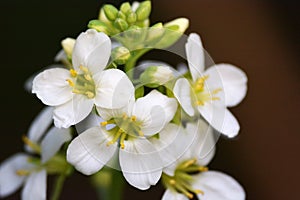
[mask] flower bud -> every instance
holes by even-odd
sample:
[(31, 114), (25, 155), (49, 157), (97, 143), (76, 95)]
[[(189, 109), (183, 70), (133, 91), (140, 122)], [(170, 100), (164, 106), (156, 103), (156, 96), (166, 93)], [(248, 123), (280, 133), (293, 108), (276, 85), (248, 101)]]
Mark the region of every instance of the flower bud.
[(135, 23), (137, 19), (137, 15), (133, 12), (129, 12), (127, 16), (127, 22), (131, 24)]
[(106, 16), (109, 20), (113, 21), (117, 18), (118, 14), (118, 10), (112, 5), (109, 4), (105, 5), (104, 5), (103, 9)]
[(118, 18), (120, 18), (124, 20), (126, 20), (126, 15), (121, 11), (119, 11), (118, 14)]
[(147, 38), (146, 36), (145, 42), (146, 44), (151, 46), (158, 42), (162, 37), (164, 33), (164, 29), (162, 23), (158, 23), (154, 25), (147, 30)]
[(159, 85), (163, 85), (174, 78), (173, 71), (167, 66), (150, 66), (140, 75), (140, 79), (142, 83), (149, 87), (158, 87)]
[(123, 3), (120, 7), (120, 11), (123, 12), (126, 16), (127, 13), (131, 11), (131, 7), (129, 2), (127, 2)]
[(62, 40), (61, 44), (65, 53), (66, 53), (67, 57), (67, 58), (71, 58), (72, 56), (72, 52), (74, 47), (75, 41), (75, 39), (71, 38), (67, 38), (63, 40)]
[(111, 54), (113, 61), (114, 62), (118, 64), (118, 65), (122, 65), (125, 64), (130, 57), (131, 56), (130, 51), (126, 48), (122, 46), (118, 46), (120, 47), (117, 47), (112, 50), (112, 54)]
[(111, 29), (103, 22), (99, 20), (91, 20), (88, 25), (88, 28), (94, 29), (99, 32), (102, 32), (108, 35), (111, 35), (112, 33)]
[(137, 20), (139, 21), (143, 21), (147, 19), (149, 17), (151, 10), (151, 2), (149, 1), (145, 1), (141, 3), (140, 4), (136, 11), (137, 16)]
[(188, 28), (189, 24), (189, 20), (186, 18), (179, 18), (174, 20), (173, 20), (165, 24), (164, 27), (167, 28), (175, 27), (175, 26), (177, 27), (175, 31), (177, 31), (181, 33), (184, 33), (187, 28)]
[(114, 26), (118, 29), (122, 31), (123, 31), (127, 30), (128, 26), (127, 22), (124, 20), (120, 18), (117, 18), (114, 23)]
[(156, 48), (161, 48), (159, 49), (166, 48), (172, 45), (181, 37), (184, 32), (188, 27), (189, 23), (189, 20), (185, 18), (177, 18), (179, 19), (172, 20), (172, 21), (167, 23), (164, 25), (165, 31), (165, 33), (161, 40), (156, 44), (155, 45)]

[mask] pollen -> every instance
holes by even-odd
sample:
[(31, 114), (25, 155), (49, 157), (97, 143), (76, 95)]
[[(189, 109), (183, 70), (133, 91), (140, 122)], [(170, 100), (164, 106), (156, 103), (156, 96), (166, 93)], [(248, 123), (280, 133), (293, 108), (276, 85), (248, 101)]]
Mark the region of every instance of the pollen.
[(104, 121), (100, 123), (101, 126), (105, 126), (109, 123), (106, 121)]
[(89, 72), (88, 68), (81, 65), (79, 68), (80, 68), (80, 70), (87, 74), (88, 72), (89, 74)]
[(132, 121), (136, 121), (136, 116), (132, 116), (131, 119)]
[(204, 172), (208, 171), (208, 167), (200, 166), (199, 169), (200, 172)]
[(69, 79), (66, 80), (71, 87), (74, 87), (75, 85), (73, 81)]
[(172, 179), (168, 182), (172, 185), (175, 185), (176, 183), (177, 182), (173, 179)]
[(72, 77), (76, 77), (77, 75), (77, 74), (76, 70), (72, 69), (70, 69), (70, 73)]

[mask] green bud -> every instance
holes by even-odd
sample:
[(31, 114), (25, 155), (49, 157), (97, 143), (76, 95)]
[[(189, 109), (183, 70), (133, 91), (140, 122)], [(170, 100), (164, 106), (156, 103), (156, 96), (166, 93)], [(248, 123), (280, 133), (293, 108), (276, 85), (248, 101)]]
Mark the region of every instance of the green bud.
[(163, 36), (159, 42), (155, 44), (155, 47), (160, 49), (165, 48), (166, 48), (172, 45), (181, 37), (184, 32), (188, 27), (189, 23), (189, 20), (185, 18), (179, 18), (167, 23), (164, 25), (165, 31), (164, 35)]
[(120, 11), (121, 11), (125, 14), (126, 14), (131, 11), (131, 7), (129, 2), (127, 2), (123, 3), (120, 7)]
[(147, 19), (143, 21), (138, 21), (134, 24), (142, 28), (147, 27), (149, 27), (150, 21), (151, 20)]
[(135, 23), (137, 19), (137, 15), (133, 12), (129, 12), (129, 14), (127, 16), (127, 22), (131, 24)]
[(120, 46), (118, 47), (117, 47), (112, 50), (112, 55), (111, 53), (112, 59), (112, 61), (118, 64), (118, 65), (122, 65), (125, 64), (130, 57), (131, 56), (130, 52), (126, 47)]
[(175, 30), (181, 33), (184, 33), (187, 28), (188, 28), (189, 24), (189, 20), (186, 18), (180, 18), (173, 20), (165, 24), (164, 27), (167, 28), (172, 29), (173, 26), (173, 31), (175, 26), (177, 27), (176, 29), (178, 30)]
[(65, 53), (66, 53), (67, 57), (68, 58), (72, 58), (72, 53), (75, 43), (75, 39), (71, 38), (67, 38), (63, 40), (62, 40), (61, 44)]
[(144, 86), (140, 86), (142, 87), (138, 87), (135, 91), (135, 98), (137, 99), (144, 96)]
[(98, 19), (105, 23), (111, 23), (111, 22), (106, 16), (103, 8), (101, 8), (99, 14)]
[(126, 20), (126, 16), (123, 12), (119, 11), (118, 14), (118, 18), (120, 18), (124, 20)]
[(169, 68), (171, 67), (163, 66), (149, 66), (140, 76), (140, 81), (144, 84), (149, 87), (158, 87), (159, 85), (163, 85), (174, 78), (174, 76), (173, 71)]
[(136, 11), (137, 16), (137, 20), (140, 21), (146, 20), (149, 16), (151, 11), (151, 2), (149, 1), (145, 1), (141, 3), (140, 4)]
[(108, 35), (111, 35), (112, 33), (111, 29), (103, 22), (99, 20), (91, 20), (88, 25), (88, 28), (94, 29), (99, 32), (103, 32)]
[(128, 26), (127, 22), (124, 20), (120, 18), (117, 18), (114, 23), (114, 26), (118, 29), (122, 31), (123, 31), (127, 30)]
[(116, 9), (113, 5), (107, 4), (108, 5), (104, 5), (103, 9), (106, 16), (109, 20), (113, 21), (117, 18), (118, 14), (118, 12), (117, 7)]
[(151, 46), (156, 44), (161, 38), (164, 34), (164, 29), (162, 23), (158, 23), (149, 28), (147, 32), (147, 36), (145, 40), (145, 44), (149, 45)]

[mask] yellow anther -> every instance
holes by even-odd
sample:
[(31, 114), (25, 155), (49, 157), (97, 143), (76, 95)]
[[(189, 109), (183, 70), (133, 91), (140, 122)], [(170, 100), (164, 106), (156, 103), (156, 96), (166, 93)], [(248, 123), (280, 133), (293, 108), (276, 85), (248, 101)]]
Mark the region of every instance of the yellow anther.
[(128, 118), (129, 117), (125, 114), (127, 113), (123, 113), (123, 116), (122, 117), (124, 120)]
[(71, 87), (75, 87), (73, 86), (75, 85), (73, 81), (69, 79), (66, 80)]
[(113, 142), (115, 141), (109, 141), (109, 143), (108, 141), (106, 145), (109, 146), (115, 143)]
[(131, 119), (132, 121), (136, 121), (136, 116), (132, 116)]
[(173, 179), (170, 179), (169, 183), (172, 185), (175, 185), (176, 183), (177, 182)]
[(85, 73), (89, 73), (89, 72), (88, 68), (81, 65), (79, 68)]
[(194, 162), (195, 164), (197, 160), (195, 159), (191, 159), (193, 160), (189, 160), (184, 163), (183, 168), (186, 168), (194, 164)]
[(212, 94), (216, 94), (221, 91), (223, 90), (220, 88), (218, 88), (214, 90), (213, 89)]
[(92, 79), (92, 78), (89, 74), (85, 74), (84, 77), (86, 80), (91, 81)]
[(17, 170), (16, 173), (17, 175), (22, 176), (26, 176), (30, 174), (31, 173), (27, 170), (19, 169), (21, 170)]
[(203, 106), (204, 104), (204, 102), (199, 100), (195, 102), (197, 103), (196, 104), (200, 106)]
[(72, 77), (76, 77), (77, 75), (77, 74), (76, 70), (72, 69), (70, 69), (70, 73)]
[(190, 199), (193, 199), (194, 195), (191, 193), (187, 192), (185, 195)]
[(201, 190), (197, 189), (193, 191), (197, 194), (201, 194), (204, 195), (204, 192)]
[(200, 166), (199, 169), (200, 172), (204, 172), (208, 171), (208, 168), (203, 166)]
[(144, 133), (142, 131), (138, 131), (139, 136), (144, 136)]
[(124, 142), (127, 135), (125, 132), (123, 132), (120, 139), (120, 145), (123, 150), (125, 147), (125, 146)]
[(101, 126), (105, 126), (109, 123), (106, 121), (104, 121), (100, 123)]
[(89, 91), (88, 91), (84, 94), (89, 98), (94, 98), (95, 97), (94, 93), (93, 93)]
[(220, 98), (218, 97), (212, 97), (212, 100), (220, 100)]
[(33, 142), (27, 137), (24, 135), (22, 137), (23, 142), (33, 150), (37, 153), (40, 153), (41, 149), (40, 150), (40, 146)]

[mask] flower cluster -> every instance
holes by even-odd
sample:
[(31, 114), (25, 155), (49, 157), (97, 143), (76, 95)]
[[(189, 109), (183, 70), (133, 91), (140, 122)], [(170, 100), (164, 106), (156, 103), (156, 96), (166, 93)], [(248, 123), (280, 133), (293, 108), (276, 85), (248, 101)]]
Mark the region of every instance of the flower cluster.
[[(220, 172), (209, 170), (207, 166), (214, 156), (218, 133), (230, 138), (235, 137), (240, 129), (238, 121), (227, 108), (238, 105), (246, 95), (247, 87), (247, 77), (242, 70), (230, 64), (217, 64), (207, 67), (207, 58), (199, 34), (192, 33), (185, 37), (184, 33), (188, 27), (189, 19), (179, 18), (166, 23), (157, 23), (150, 26), (151, 1), (140, 2), (124, 3), (118, 8), (109, 4), (103, 6), (100, 11), (99, 18), (89, 22), (88, 29), (80, 34), (76, 39), (67, 38), (62, 41), (62, 49), (54, 59), (62, 64), (49, 68), (34, 76), (29, 85), (31, 90), (47, 107), (37, 116), (29, 130), (28, 136), (23, 136), (26, 154), (20, 153), (6, 160), (0, 167), (0, 196), (6, 196), (14, 192), (24, 183), (22, 199), (46, 199), (46, 174), (57, 174), (59, 182), (73, 173), (73, 168), (86, 175), (101, 176), (102, 172), (116, 173), (114, 169), (120, 170), (127, 183), (141, 190), (145, 190), (161, 181), (167, 190), (162, 196), (162, 200), (183, 199), (193, 199), (196, 195), (199, 199), (226, 200), (245, 200), (245, 192), (238, 182), (229, 176)], [(185, 39), (185, 46), (178, 50), (177, 54), (184, 49), (187, 62), (178, 68), (157, 60), (139, 61), (145, 53), (157, 49), (166, 50), (180, 39)], [(53, 199), (57, 199), (59, 194), (55, 193)]]

